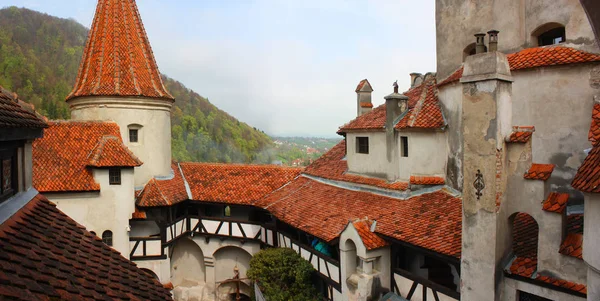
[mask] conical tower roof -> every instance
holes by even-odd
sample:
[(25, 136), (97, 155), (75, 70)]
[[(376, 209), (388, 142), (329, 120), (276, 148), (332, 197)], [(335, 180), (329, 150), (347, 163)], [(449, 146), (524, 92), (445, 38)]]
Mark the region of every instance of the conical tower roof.
[(165, 99), (170, 101), (174, 100), (164, 86), (137, 7), (135, 0), (99, 0), (79, 71), (74, 88), (66, 100), (86, 96), (134, 96)]

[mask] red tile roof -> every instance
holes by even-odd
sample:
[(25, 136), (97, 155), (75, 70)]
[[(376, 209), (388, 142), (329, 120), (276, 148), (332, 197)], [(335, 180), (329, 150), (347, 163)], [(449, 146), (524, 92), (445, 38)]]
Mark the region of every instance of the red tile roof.
[(517, 143), (524, 143), (529, 142), (533, 134), (534, 131), (535, 133), (535, 128), (532, 126), (515, 126), (514, 125), (512, 134), (508, 137), (508, 142)]
[(365, 108), (373, 108), (373, 104), (369, 102), (360, 102), (360, 107)]
[(579, 168), (571, 184), (573, 188), (577, 189), (584, 192), (596, 193), (600, 193), (600, 146), (595, 146), (590, 152), (582, 164)]
[(353, 222), (353, 226), (357, 231), (361, 239), (367, 250), (372, 250), (380, 248), (388, 245), (388, 243), (382, 238), (373, 232), (371, 232), (371, 227), (374, 222), (367, 220), (357, 220)]
[(134, 213), (132, 215), (132, 219), (142, 220), (147, 218), (147, 215), (145, 211), (141, 209), (136, 206), (135, 209)]
[(377, 221), (376, 233), (383, 235), (443, 254), (459, 258), (461, 250), (462, 200), (442, 191), (425, 194), (402, 200), (366, 192), (346, 189), (336, 186), (330, 185), (304, 177), (300, 177), (282, 188), (273, 192), (255, 204), (268, 210), (280, 220), (298, 229), (306, 232), (328, 242), (337, 238), (346, 226), (349, 220), (355, 220), (359, 218), (366, 218)]
[(0, 299), (35, 300), (172, 300), (169, 290), (163, 288), (159, 282), (115, 251), (59, 210), (42, 195), (38, 195), (0, 226), (0, 295)]
[(369, 83), (367, 79), (364, 79), (360, 81), (356, 88), (355, 92), (358, 92), (366, 86), (364, 85), (368, 85), (370, 91), (373, 91), (371, 84)]
[(411, 176), (410, 179), (410, 184), (417, 185), (443, 185), (445, 184), (445, 180), (443, 177), (433, 176)]
[(528, 48), (512, 54), (507, 55), (511, 70), (517, 70), (537, 67), (558, 65), (600, 61), (600, 55), (562, 46), (543, 46), (545, 47)]
[(559, 213), (563, 213), (565, 209), (567, 206), (569, 198), (569, 194), (567, 193), (561, 193), (553, 192), (548, 195), (548, 196), (546, 200), (544, 200), (543, 205), (543, 210), (551, 212)]
[(524, 175), (525, 180), (526, 179), (537, 180), (541, 180), (545, 181), (549, 179), (556, 165), (552, 164), (538, 164), (534, 163), (530, 168)]
[(591, 143), (592, 141), (592, 145), (596, 146), (600, 146), (600, 103), (595, 103), (593, 107), (592, 118), (591, 126), (590, 127), (588, 138)]
[(585, 285), (556, 278), (549, 276), (542, 275), (538, 275), (536, 279), (540, 281), (545, 282), (554, 286), (563, 288), (568, 289), (572, 291), (584, 294), (587, 294), (587, 286)]
[[(38, 191), (45, 192), (90, 191), (98, 191), (101, 187), (95, 182), (91, 169), (86, 166), (92, 164), (105, 165), (136, 164), (140, 161), (131, 155), (122, 145), (119, 127), (115, 122), (85, 121), (50, 121), (48, 129), (45, 130), (43, 138), (38, 139), (33, 142), (33, 185)], [(117, 137), (118, 141), (109, 139), (101, 148), (97, 147), (105, 136)], [(93, 160), (97, 154), (97, 160)]]
[(252, 165), (230, 164), (202, 163), (181, 163), (181, 168), (190, 187), (193, 200), (245, 205), (252, 204), (269, 193), (281, 187), (298, 176), (302, 170), (301, 168), (282, 167), (271, 165)]
[(28, 108), (21, 104), (16, 94), (11, 93), (0, 86), (0, 128), (46, 128), (47, 124), (40, 118), (36, 114), (32, 109)]
[[(425, 129), (440, 129), (445, 127), (446, 125), (439, 103), (437, 92), (436, 79), (432, 76), (427, 76), (426, 80), (421, 84), (404, 93), (409, 98), (408, 103), (408, 110), (395, 126), (396, 129), (418, 128)], [(386, 115), (385, 103), (372, 111), (362, 115), (351, 121), (339, 129), (338, 133), (343, 133), (354, 130), (376, 129), (381, 130), (385, 129)]]
[(517, 213), (514, 218), (513, 223), (513, 242), (512, 246), (513, 252), (516, 258), (512, 263), (509, 269), (511, 273), (526, 277), (531, 277), (537, 269), (537, 258), (538, 240), (539, 228), (536, 221), (529, 215), (525, 213)]
[[(518, 52), (507, 55), (510, 67), (512, 71), (517, 70), (539, 67), (559, 65), (600, 61), (600, 55), (562, 46), (544, 46), (542, 47), (530, 48), (522, 50)], [(442, 86), (451, 83), (458, 82), (462, 76), (463, 71), (463, 67), (461, 67), (437, 86)]]
[(305, 169), (303, 173), (310, 175), (332, 180), (341, 181), (373, 186), (386, 189), (397, 190), (406, 190), (408, 187), (408, 183), (404, 182), (397, 182), (391, 183), (385, 180), (373, 178), (350, 174), (347, 173), (348, 169), (347, 162), (345, 159), (346, 145), (345, 140), (343, 140), (326, 153), (324, 154)]
[(582, 260), (583, 234), (573, 233), (569, 233), (564, 240), (561, 245), (559, 251), (561, 254), (577, 258)]
[(89, 156), (88, 166), (97, 167), (134, 167), (141, 166), (143, 163), (125, 146), (120, 137), (106, 135), (100, 138), (97, 144)]
[(567, 216), (567, 233), (576, 233), (583, 234), (584, 224), (583, 222), (584, 216), (583, 214), (572, 214)]
[(136, 205), (142, 207), (170, 206), (176, 204), (189, 198), (185, 186), (181, 171), (177, 163), (171, 163), (171, 169), (174, 174), (171, 179), (152, 179), (145, 185), (143, 189), (136, 198)]
[(101, 95), (106, 96), (137, 96), (166, 99), (170, 101), (174, 100), (164, 86), (136, 4), (134, 0), (100, 0), (98, 4), (74, 88), (67, 98), (69, 100), (77, 97)]

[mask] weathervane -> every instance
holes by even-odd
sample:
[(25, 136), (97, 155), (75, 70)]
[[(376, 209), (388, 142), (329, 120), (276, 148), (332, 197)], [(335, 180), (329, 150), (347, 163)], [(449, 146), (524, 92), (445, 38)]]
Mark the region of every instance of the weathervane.
[(473, 185), (476, 190), (477, 201), (478, 200), (480, 200), (481, 195), (482, 197), (482, 192), (481, 192), (485, 187), (485, 183), (481, 172), (478, 168), (476, 175), (476, 178), (473, 184)]

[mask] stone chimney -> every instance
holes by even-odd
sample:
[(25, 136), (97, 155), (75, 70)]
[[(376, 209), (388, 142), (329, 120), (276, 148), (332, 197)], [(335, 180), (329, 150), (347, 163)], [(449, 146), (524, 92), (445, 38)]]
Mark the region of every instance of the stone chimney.
[[(507, 161), (506, 156), (506, 139), (512, 132), (512, 78), (506, 54), (495, 51), (466, 57), (461, 82), (463, 86), (462, 105), (463, 159), (463, 227), (462, 231), (461, 300), (497, 300), (495, 287), (499, 280), (497, 270), (506, 249), (506, 240), (501, 236), (506, 226), (508, 219), (504, 217), (498, 217), (497, 213), (505, 198)], [(483, 44), (483, 37), (477, 34), (478, 50)], [(495, 275), (486, 277), (480, 275)]]
[(490, 30), (492, 31), (488, 31), (489, 39), (489, 52), (494, 52), (498, 50), (498, 35), (499, 31), (495, 30)]
[(363, 79), (365, 80), (360, 81), (355, 91), (357, 94), (357, 116), (360, 116), (371, 111), (373, 107), (372, 100), (372, 94), (373, 90), (371, 85), (367, 79)]
[(485, 39), (486, 34), (484, 33), (477, 33), (476, 35), (475, 33), (476, 41), (476, 54), (478, 54), (486, 52)]
[(392, 161), (393, 154), (393, 150), (395, 146), (394, 139), (394, 134), (395, 132), (394, 127), (400, 116), (407, 111), (408, 107), (408, 97), (398, 92), (398, 86), (397, 81), (393, 85), (394, 89), (393, 93), (389, 95), (384, 97), (386, 104), (386, 121), (385, 125), (386, 131), (387, 156), (388, 162)]

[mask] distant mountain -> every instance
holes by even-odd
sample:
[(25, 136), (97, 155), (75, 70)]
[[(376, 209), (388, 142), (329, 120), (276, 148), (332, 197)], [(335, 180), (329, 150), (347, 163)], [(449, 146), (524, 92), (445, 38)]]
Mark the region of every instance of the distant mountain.
[[(21, 98), (33, 104), (40, 113), (51, 119), (69, 119), (69, 111), (65, 99), (73, 86), (77, 73), (88, 31), (86, 27), (70, 19), (63, 19), (23, 8), (9, 7), (0, 10), (0, 85), (19, 94)], [(264, 163), (271, 163), (274, 159), (274, 144), (266, 134), (239, 121), (225, 112), (219, 109), (197, 93), (187, 88), (182, 84), (163, 75), (165, 86), (176, 99), (175, 107), (172, 111), (172, 136), (173, 158), (178, 161)]]

